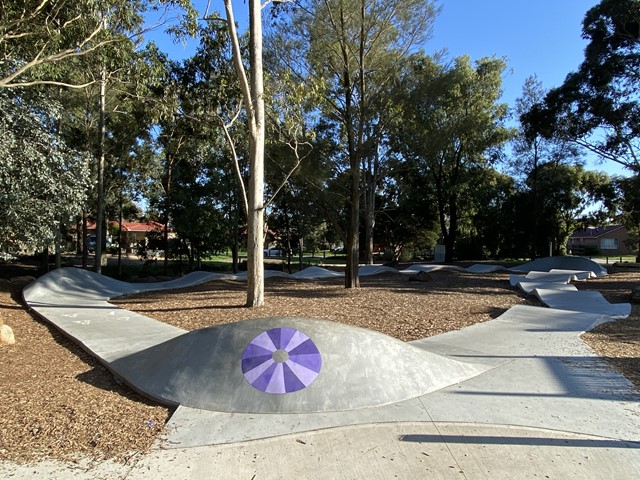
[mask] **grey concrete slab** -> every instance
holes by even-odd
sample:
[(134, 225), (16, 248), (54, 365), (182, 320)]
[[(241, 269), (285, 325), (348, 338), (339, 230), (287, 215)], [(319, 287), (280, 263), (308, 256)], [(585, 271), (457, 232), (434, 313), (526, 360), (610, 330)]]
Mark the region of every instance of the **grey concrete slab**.
[(519, 272), (526, 273), (532, 271), (549, 271), (553, 269), (559, 269), (585, 271), (592, 271), (598, 277), (607, 275), (607, 271), (605, 267), (585, 257), (569, 256), (555, 256), (542, 258), (508, 269), (515, 273)]
[(535, 280), (524, 280), (518, 282), (517, 285), (524, 293), (530, 294), (534, 292), (534, 290), (541, 288), (544, 289), (558, 291), (578, 291), (575, 285), (567, 283), (555, 282), (551, 282)]
[(345, 275), (343, 273), (329, 270), (321, 267), (313, 266), (304, 269), (291, 275), (293, 278), (300, 279), (309, 279), (307, 280), (316, 279), (342, 277)]
[(590, 270), (588, 271), (583, 270), (561, 269), (554, 268), (549, 271), (549, 273), (554, 274), (558, 273), (559, 274), (569, 274), (574, 276), (575, 280), (582, 281), (588, 280), (590, 278), (595, 278), (599, 276), (595, 272)]
[(344, 412), (333, 412), (287, 415), (226, 414), (180, 407), (170, 422), (163, 438), (166, 448), (214, 445), (347, 425), (360, 425), (373, 422), (420, 421), (459, 422), (531, 426), (606, 436), (629, 440), (640, 440), (640, 396), (629, 381), (612, 370), (578, 338), (581, 332), (612, 319), (606, 316), (519, 305), (498, 319), (461, 330), (412, 342), (417, 347), (454, 359), (486, 364), (486, 372), (470, 379), (420, 397), (390, 405)]
[(627, 303), (613, 304), (609, 303), (600, 292), (594, 291), (577, 291), (573, 292), (539, 288), (534, 290), (534, 294), (546, 305), (552, 308), (574, 311), (583, 312), (597, 313), (615, 318), (624, 318), (628, 317), (631, 311), (631, 304)]
[(17, 480), (30, 479), (145, 479), (195, 480), (219, 478), (224, 479), (281, 479), (286, 478), (315, 479), (462, 479), (501, 480), (550, 478), (572, 480), (635, 479), (640, 475), (640, 451), (638, 444), (599, 437), (542, 429), (505, 426), (423, 422), (412, 422), (337, 428), (231, 445), (166, 450), (157, 449), (144, 456), (135, 456), (125, 465), (106, 462), (101, 464), (48, 462), (36, 465), (22, 466), (0, 464), (0, 475)]
[[(235, 413), (289, 413), (351, 410), (395, 403), (419, 396), (482, 373), (488, 367), (454, 360), (429, 352), (373, 331), (327, 321), (299, 318), (274, 318), (228, 324), (189, 332), (113, 306), (106, 301), (111, 296), (149, 289), (154, 285), (127, 284), (79, 269), (61, 269), (44, 276), (23, 292), (28, 304), (99, 359), (118, 377), (139, 392), (161, 403)], [(204, 275), (156, 285), (162, 289), (212, 278)], [(275, 345), (270, 332), (277, 330), (279, 335), (286, 330), (292, 333), (282, 345)], [(302, 342), (315, 348), (314, 352), (300, 351)], [(259, 354), (245, 355), (250, 347), (261, 350)], [(317, 356), (318, 366), (312, 366), (309, 362), (312, 355)], [(268, 343), (253, 344), (262, 335)], [(286, 355), (281, 361), (276, 359), (276, 353)]]
[[(162, 343), (118, 359), (108, 366), (137, 390), (160, 402), (231, 413), (289, 413), (338, 411), (372, 407), (401, 401), (443, 388), (486, 371), (486, 366), (455, 360), (429, 352), (376, 332), (339, 323), (296, 317), (267, 318), (221, 325), (186, 333)], [(268, 362), (276, 368), (270, 382), (276, 381), (278, 362), (271, 361), (271, 350), (261, 349), (267, 357), (243, 375), (244, 355), (253, 339), (266, 332), (276, 331), (285, 328), (304, 333), (316, 345), (321, 364), (313, 382), (294, 391), (265, 391), (250, 381), (249, 374)], [(295, 368), (288, 360), (282, 364), (286, 381), (287, 367)], [(282, 351), (290, 348), (284, 344), (276, 347)]]
[(486, 264), (474, 264), (466, 268), (466, 271), (470, 273), (483, 273), (504, 272), (508, 272), (508, 270), (505, 266)]
[(523, 281), (533, 281), (555, 283), (567, 283), (578, 280), (575, 275), (566, 273), (554, 273), (546, 272), (532, 271), (524, 275), (510, 274), (510, 285), (514, 286)]
[[(158, 451), (138, 463), (127, 478), (133, 480), (149, 475), (155, 478), (249, 478), (274, 479), (283, 478), (334, 479), (387, 478), (472, 479), (525, 479), (542, 478), (575, 479), (632, 479), (640, 473), (640, 452), (637, 444), (585, 435), (522, 427), (429, 422), (423, 423), (376, 424), (355, 428), (340, 428), (234, 445)], [(273, 452), (287, 452), (281, 458)]]

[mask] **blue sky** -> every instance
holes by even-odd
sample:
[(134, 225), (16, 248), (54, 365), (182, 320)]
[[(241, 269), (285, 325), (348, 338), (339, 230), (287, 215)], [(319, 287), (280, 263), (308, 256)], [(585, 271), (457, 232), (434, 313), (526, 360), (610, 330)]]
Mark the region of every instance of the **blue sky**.
[[(522, 95), (522, 87), (526, 78), (535, 73), (545, 89), (549, 89), (560, 85), (568, 73), (575, 71), (582, 61), (586, 41), (581, 38), (582, 21), (586, 12), (600, 0), (539, 0), (533, 1), (511, 0), (440, 0), (441, 12), (436, 19), (432, 38), (425, 43), (424, 49), (427, 54), (446, 49), (451, 59), (461, 55), (468, 55), (474, 60), (487, 56), (506, 57), (507, 67), (503, 81), (503, 101), (513, 108), (516, 98)], [(175, 58), (180, 58), (190, 55), (195, 49), (195, 43), (191, 42), (185, 47), (161, 39), (159, 34), (156, 39), (162, 48)], [(236, 19), (242, 29), (247, 23), (247, 0), (233, 0)], [(607, 171), (611, 174), (629, 173), (609, 162), (602, 164), (591, 164), (590, 168)], [(211, 0), (212, 8), (223, 12), (223, 0)], [(194, 5), (203, 11), (207, 4), (207, 0), (194, 0)]]
[(442, 12), (436, 20), (433, 37), (424, 47), (427, 52), (444, 48), (448, 50), (452, 58), (467, 53), (473, 60), (488, 56), (507, 57), (508, 67), (504, 80), (504, 91), (503, 100), (511, 105), (521, 94), (525, 79), (535, 73), (546, 88), (559, 87), (567, 74), (576, 69), (582, 61), (586, 42), (581, 37), (581, 25), (586, 11), (599, 2), (595, 0), (543, 0), (529, 1), (507, 0), (442, 0)]

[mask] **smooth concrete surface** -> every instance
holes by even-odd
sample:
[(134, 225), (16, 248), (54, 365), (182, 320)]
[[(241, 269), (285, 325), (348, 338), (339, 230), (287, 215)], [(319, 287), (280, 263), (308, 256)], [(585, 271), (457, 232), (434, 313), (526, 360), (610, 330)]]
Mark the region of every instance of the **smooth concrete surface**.
[(533, 291), (541, 302), (549, 307), (558, 309), (583, 312), (596, 313), (609, 316), (613, 318), (624, 318), (628, 317), (631, 311), (631, 303), (610, 304), (599, 291), (565, 291), (554, 289), (542, 288), (538, 288)]
[(596, 272), (590, 270), (586, 271), (582, 270), (578, 270), (564, 269), (554, 268), (549, 271), (549, 273), (554, 274), (564, 274), (573, 275), (577, 281), (582, 281), (587, 280), (590, 278), (595, 278), (599, 276)]
[(598, 277), (607, 276), (607, 271), (605, 267), (585, 257), (569, 256), (555, 256), (542, 258), (508, 269), (514, 273), (521, 272), (526, 273), (532, 271), (550, 271), (554, 269), (583, 271), (592, 272)]
[(593, 436), (525, 427), (425, 422), (411, 422), (338, 428), (230, 445), (167, 450), (155, 449), (146, 455), (133, 455), (125, 465), (107, 461), (96, 465), (83, 460), (72, 463), (48, 462), (26, 466), (8, 466), (0, 463), (0, 474), (15, 480), (37, 479), (168, 480), (251, 479), (279, 480), (284, 479), (380, 479), (489, 480), (550, 479), (567, 480), (633, 480), (640, 476), (640, 458), (637, 444)]
[[(130, 292), (149, 291), (154, 285), (127, 284), (84, 270), (71, 268), (54, 270), (23, 290), (23, 295), (28, 305), (103, 362), (114, 374), (144, 396), (170, 406), (182, 405), (196, 408), (234, 413), (292, 413), (338, 411), (386, 405), (422, 395), (480, 374), (486, 370), (484, 366), (450, 359), (422, 350), (377, 332), (332, 322), (299, 318), (278, 318), (239, 322), (189, 332), (120, 308), (108, 303), (108, 298)], [(293, 327), (312, 338), (320, 351), (323, 365), (317, 379), (307, 387), (287, 395), (266, 394), (250, 385), (241, 372), (242, 353), (252, 339), (267, 329)], [(212, 275), (192, 275), (192, 277), (156, 285), (162, 290), (210, 279)], [(315, 268), (309, 278), (317, 278)]]
[[(494, 320), (456, 331), (412, 342), (410, 346), (442, 359), (481, 367), (482, 373), (430, 393), (384, 405), (340, 411), (301, 413), (234, 413), (178, 407), (159, 442), (149, 454), (133, 456), (125, 465), (107, 462), (101, 464), (48, 462), (24, 467), (0, 462), (0, 478), (200, 479), (205, 478), (424, 478), (507, 479), (530, 478), (587, 479), (639, 479), (640, 473), (640, 394), (626, 379), (614, 371), (581, 341), (580, 333), (613, 318), (597, 313), (518, 305)], [(95, 293), (85, 294), (81, 291), (75, 305), (86, 301), (78, 317), (66, 318), (58, 328), (84, 321), (85, 309), (111, 314)], [(49, 314), (73, 308), (67, 298), (60, 300), (34, 295), (37, 310)], [(96, 337), (105, 337), (107, 328), (90, 320), (85, 327), (98, 326)], [(119, 290), (122, 285), (105, 282), (101, 288)], [(183, 333), (163, 332), (170, 342)], [(116, 361), (126, 358), (125, 349), (117, 349)], [(153, 324), (140, 323), (142, 336)], [(54, 285), (56, 297), (66, 291)], [(425, 366), (417, 362), (410, 369), (421, 370)]]
[(510, 274), (510, 284), (514, 286), (523, 281), (532, 281), (554, 283), (564, 283), (566, 284), (577, 280), (576, 276), (571, 274), (554, 273), (546, 272), (531, 271), (524, 275)]
[(549, 282), (537, 280), (522, 280), (517, 282), (517, 286), (525, 293), (530, 294), (534, 293), (535, 290), (540, 289), (547, 289), (557, 291), (578, 291), (575, 285), (567, 283), (557, 282)]
[(413, 346), (454, 359), (487, 365), (487, 372), (465, 381), (426, 395), (387, 406), (349, 411), (285, 415), (228, 414), (180, 407), (169, 422), (163, 439), (166, 449), (220, 444), (347, 425), (400, 421), (422, 421), (479, 423), (528, 426), (583, 433), (636, 441), (640, 440), (640, 396), (631, 383), (611, 369), (578, 338), (581, 333), (611, 319), (605, 316), (527, 306), (516, 306), (497, 319), (460, 330), (412, 342)]
[[(228, 413), (281, 413), (326, 412), (359, 409), (394, 403), (435, 391), (487, 371), (487, 366), (452, 359), (426, 351), (377, 332), (338, 323), (306, 318), (286, 317), (282, 318), (266, 318), (216, 326), (187, 333), (114, 361), (108, 366), (137, 390), (160, 402)], [(251, 385), (241, 371), (242, 353), (247, 345), (262, 332), (277, 328), (295, 328), (312, 339), (321, 355), (322, 366), (318, 376), (309, 386), (288, 394), (267, 394)]]

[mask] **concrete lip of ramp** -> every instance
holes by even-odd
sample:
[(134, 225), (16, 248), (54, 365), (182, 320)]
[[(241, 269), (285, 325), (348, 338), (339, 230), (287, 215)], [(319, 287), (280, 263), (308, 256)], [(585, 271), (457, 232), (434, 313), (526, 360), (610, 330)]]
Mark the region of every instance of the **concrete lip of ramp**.
[(608, 274), (606, 268), (590, 259), (585, 257), (565, 256), (550, 257), (540, 258), (516, 267), (510, 268), (510, 271), (516, 273), (520, 272), (525, 273), (532, 271), (537, 271), (548, 272), (552, 270), (573, 270), (581, 272), (593, 272), (598, 277), (606, 276)]
[(608, 316), (612, 318), (625, 318), (629, 316), (631, 312), (631, 304), (625, 303), (613, 304), (607, 301), (601, 293), (596, 291), (566, 291), (554, 289), (542, 288), (538, 288), (533, 291), (541, 302), (551, 308), (589, 313), (595, 313)]

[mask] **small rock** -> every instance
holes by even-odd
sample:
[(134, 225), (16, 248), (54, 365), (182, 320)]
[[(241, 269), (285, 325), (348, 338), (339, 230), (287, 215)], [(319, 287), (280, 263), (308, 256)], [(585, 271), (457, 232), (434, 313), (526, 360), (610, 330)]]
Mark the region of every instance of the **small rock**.
[(7, 325), (3, 324), (0, 328), (0, 344), (14, 344), (15, 342), (15, 338), (12, 329)]

